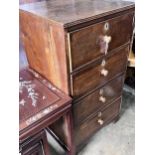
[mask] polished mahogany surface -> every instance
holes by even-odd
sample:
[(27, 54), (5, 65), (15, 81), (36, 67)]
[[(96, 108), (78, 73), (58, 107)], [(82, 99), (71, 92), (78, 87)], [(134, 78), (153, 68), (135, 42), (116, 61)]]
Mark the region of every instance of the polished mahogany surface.
[(34, 77), (32, 73), (26, 70), (22, 70), (20, 73), (20, 82), (19, 80), (20, 88), (19, 92), (20, 90), (19, 96), (20, 100), (19, 105), (20, 103), (20, 121), (25, 121), (23, 120), (27, 119), (37, 113), (50, 105), (51, 105), (60, 100), (60, 98), (54, 93), (52, 92), (51, 94), (51, 90), (44, 86), (44, 84), (42, 83)]
[[(41, 139), (37, 140), (38, 138), (39, 137), (35, 137), (35, 133), (40, 135), (43, 130), (45, 130), (50, 124), (52, 127), (52, 124), (61, 118), (65, 119), (64, 120), (64, 124), (65, 128), (63, 129), (62, 134), (64, 134), (66, 139), (66, 143), (65, 146), (67, 147), (68, 153), (70, 155), (74, 155), (73, 139), (71, 109), (71, 98), (65, 94), (48, 81), (45, 79), (39, 74), (33, 70), (27, 67), (25, 68), (20, 70), (19, 77), (19, 133), (19, 139), (21, 144), (22, 152), (23, 155), (27, 155), (35, 153), (50, 155), (48, 147), (46, 141)], [(44, 151), (40, 148), (42, 148), (42, 146), (37, 144), (41, 142), (42, 140), (44, 147)], [(26, 143), (26, 148), (25, 150), (22, 143)], [(46, 135), (44, 135), (40, 138), (46, 139)], [(34, 138), (34, 142), (31, 143), (30, 141), (33, 141)], [(61, 139), (58, 140), (61, 141)]]
[(46, 116), (50, 114), (51, 115), (66, 107), (70, 104), (71, 99), (54, 86), (45, 79), (41, 77), (38, 73), (35, 72), (31, 69), (26, 68), (21, 70), (19, 76), (19, 108), (20, 114), (19, 112), (20, 124), (20, 131), (28, 127), (34, 123), (42, 119)]
[[(75, 145), (78, 147), (85, 143), (90, 136), (103, 126), (116, 118), (118, 118), (121, 104), (121, 96), (126, 68), (128, 54), (132, 36), (134, 20), (134, 3), (121, 0), (53, 0), (48, 1), (33, 3), (20, 6), (20, 13), (21, 33), (26, 53), (30, 67), (31, 67), (73, 98), (73, 112)], [(62, 130), (64, 126), (61, 120), (54, 128), (63, 140)], [(109, 93), (113, 89), (114, 94)]]
[(67, 74), (67, 70), (65, 48), (65, 34), (63, 28), (62, 30), (62, 26), (55, 23), (49, 23), (49, 21), (39, 17), (35, 15), (33, 16), (29, 16), (26, 12), (20, 11), (20, 24), (21, 36), (23, 43), (23, 44), (29, 64), (29, 66), (35, 70), (46, 78), (65, 93), (68, 93), (68, 85), (67, 81), (68, 79)]
[[(113, 78), (122, 73), (125, 71), (127, 63), (128, 50), (128, 46), (115, 51), (112, 55), (107, 55), (107, 56), (103, 58), (98, 60), (84, 68), (80, 71), (72, 75), (73, 82), (73, 95), (72, 93), (73, 98), (76, 98), (82, 95), (87, 92), (92, 90), (95, 88), (105, 84), (106, 83)], [(107, 75), (102, 75), (101, 73), (102, 69), (106, 70), (107, 71)], [(105, 64), (104, 66), (101, 66), (101, 65), (104, 60)]]
[(90, 119), (86, 121), (82, 124), (77, 127), (79, 128), (76, 128), (75, 137), (76, 137), (75, 140), (75, 144), (78, 145), (79, 145), (92, 135), (92, 134), (102, 127), (108, 123), (117, 116), (120, 110), (121, 97), (120, 99), (119, 97), (116, 101), (112, 102), (112, 104), (107, 108), (103, 110), (104, 109), (101, 109)]
[(42, 131), (36, 134), (31, 137), (29, 137), (25, 140), (20, 143), (20, 148), (19, 153), (20, 151), (21, 155), (51, 155), (49, 148), (47, 139), (46, 132), (47, 131), (43, 130)]
[(107, 83), (106, 85), (98, 89), (91, 94), (90, 94), (73, 105), (73, 113), (74, 123), (75, 125), (80, 124), (90, 117), (93, 113), (97, 111), (101, 108), (105, 108), (111, 104), (114, 100), (121, 96), (122, 90), (123, 80), (123, 76), (120, 76), (116, 78)]
[(79, 23), (84, 20), (86, 21), (94, 19), (100, 17), (104, 15), (115, 13), (121, 11), (135, 7), (133, 2), (124, 1), (120, 0), (114, 0), (110, 1), (106, 0), (67, 0), (49, 0), (51, 1), (46, 1), (28, 4), (23, 5), (19, 8), (21, 9), (35, 14), (41, 16), (50, 20), (54, 20), (63, 24), (65, 25), (63, 26), (73, 25)]
[(88, 27), (83, 28), (71, 33), (70, 34), (71, 47), (72, 55), (71, 53), (72, 59), (72, 65), (73, 71), (77, 69), (81, 66), (89, 62), (105, 55), (107, 55), (102, 51), (105, 51), (105, 46), (100, 38), (107, 36), (111, 38), (111, 40), (109, 43), (107, 54), (111, 53), (113, 52), (113, 49), (117, 48), (123, 45), (128, 43), (129, 44), (131, 37), (133, 27), (132, 26), (133, 16), (133, 12), (124, 15), (124, 14), (118, 17), (117, 17), (95, 24)]

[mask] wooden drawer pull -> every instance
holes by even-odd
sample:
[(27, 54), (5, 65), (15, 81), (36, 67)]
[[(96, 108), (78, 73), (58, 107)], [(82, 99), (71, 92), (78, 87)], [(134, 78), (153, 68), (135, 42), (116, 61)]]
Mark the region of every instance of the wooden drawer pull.
[(101, 119), (99, 119), (96, 121), (100, 124), (98, 125), (103, 125), (104, 123), (105, 122)]
[(107, 71), (104, 67), (101, 71), (101, 75), (107, 76), (108, 74), (108, 69)]
[(111, 41), (111, 36), (104, 35), (106, 36), (101, 35), (100, 34), (98, 43), (100, 47), (100, 52), (105, 54), (106, 55), (108, 51), (109, 44)]
[(106, 98), (102, 96), (100, 96), (99, 101), (102, 101), (100, 102), (105, 103), (106, 102)]
[(109, 36), (105, 35), (103, 38), (106, 43), (109, 44), (111, 40), (111, 36)]
[(105, 56), (108, 52), (108, 50), (109, 44), (111, 40), (111, 36), (104, 36), (104, 40), (106, 44), (105, 47)]
[(106, 64), (106, 62), (103, 58), (101, 65), (103, 68)]
[(101, 95), (102, 96), (104, 92), (103, 89), (100, 89), (99, 91), (99, 95)]
[(102, 112), (98, 112), (98, 117), (101, 117), (102, 116)]

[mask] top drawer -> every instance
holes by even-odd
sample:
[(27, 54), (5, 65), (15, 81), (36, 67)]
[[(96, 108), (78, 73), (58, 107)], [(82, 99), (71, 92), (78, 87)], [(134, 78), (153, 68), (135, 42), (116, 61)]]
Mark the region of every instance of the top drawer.
[(129, 13), (131, 14), (126, 14), (97, 24), (79, 30), (71, 33), (70, 36), (71, 46), (72, 68), (73, 70), (90, 61), (94, 59), (104, 55), (106, 52), (110, 52), (113, 49), (122, 45), (126, 43), (130, 40), (132, 33), (133, 28), (132, 27), (133, 17), (133, 13)]

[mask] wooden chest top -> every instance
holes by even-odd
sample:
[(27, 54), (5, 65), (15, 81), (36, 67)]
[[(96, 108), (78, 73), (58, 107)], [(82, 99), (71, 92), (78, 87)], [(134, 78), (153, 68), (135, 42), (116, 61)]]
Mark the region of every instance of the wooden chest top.
[(63, 27), (69, 27), (78, 24), (88, 21), (98, 18), (115, 13), (129, 9), (134, 8), (134, 4), (133, 2), (118, 0), (84, 0), (86, 1), (80, 0), (51, 0), (47, 1), (44, 1), (35, 3), (25, 4), (20, 6), (20, 9), (26, 11), (30, 12), (36, 15), (41, 16), (48, 19), (53, 21), (53, 20), (65, 26)]

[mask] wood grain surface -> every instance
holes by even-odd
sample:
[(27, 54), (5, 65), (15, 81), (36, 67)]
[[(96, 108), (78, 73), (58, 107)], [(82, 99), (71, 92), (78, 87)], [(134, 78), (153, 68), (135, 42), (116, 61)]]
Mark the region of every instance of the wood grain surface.
[[(121, 98), (118, 99), (118, 100), (114, 102), (107, 108), (103, 110), (102, 109), (98, 112), (96, 114), (92, 119), (88, 120), (84, 123), (79, 126), (74, 130), (76, 130), (75, 135), (75, 145), (77, 145), (77, 146), (83, 142), (88, 138), (95, 132), (106, 124), (107, 122), (111, 120), (118, 115), (120, 108)], [(103, 120), (103, 124), (102, 125), (98, 123), (99, 118), (101, 120)], [(101, 116), (99, 116), (99, 112), (101, 112)]]
[(55, 119), (57, 119), (62, 116), (64, 112), (69, 110), (71, 106), (71, 98), (69, 97), (61, 91), (39, 75), (39, 74), (30, 69), (26, 68), (21, 70), (19, 76), (20, 79), (19, 86), (19, 129), (20, 139), (23, 139), (23, 137), (29, 136), (36, 133), (36, 132), (41, 130), (52, 123)]
[[(122, 92), (123, 78), (123, 76), (120, 76), (116, 78), (109, 82), (104, 86), (100, 88), (94, 92), (90, 94), (83, 99), (73, 105), (74, 124), (76, 124), (76, 125), (82, 122), (83, 122), (95, 112), (102, 107), (107, 107), (112, 101), (121, 96)], [(105, 102), (101, 101), (100, 98), (101, 97), (103, 97), (105, 100)]]
[(115, 0), (110, 1), (106, 0), (84, 0), (86, 1), (80, 0), (54, 0), (49, 0), (51, 1), (46, 1), (35, 3), (27, 4), (20, 6), (20, 9), (27, 11), (50, 20), (54, 20), (58, 22), (63, 24), (66, 27), (72, 26), (83, 22), (85, 21), (89, 21), (100, 17), (118, 12), (129, 9), (134, 7), (134, 3), (129, 1), (125, 1), (119, 0), (121, 1)]
[[(22, 36), (25, 49), (30, 67), (38, 72), (66, 93), (73, 97), (73, 114), (76, 146), (80, 146), (99, 129), (111, 121), (118, 116), (120, 108), (121, 98), (122, 83), (127, 65), (127, 61), (133, 28), (134, 3), (120, 0), (114, 0), (110, 1), (106, 0), (50, 0), (41, 2), (22, 5), (20, 7), (20, 19)], [(63, 124), (64, 124), (61, 119), (59, 122), (55, 123), (54, 129), (66, 143), (67, 142), (62, 134)], [(98, 100), (101, 87), (103, 91), (107, 101), (100, 106)], [(104, 37), (109, 38), (112, 40), (106, 45), (107, 39), (103, 41)], [(111, 96), (108, 90), (113, 90), (115, 93)], [(101, 118), (98, 118), (98, 112), (102, 113)], [(99, 123), (98, 124), (98, 119), (104, 119)], [(116, 102), (113, 100), (119, 98)]]
[(22, 38), (24, 47), (27, 57), (29, 65), (32, 68), (48, 79), (49, 81), (53, 83), (59, 88), (63, 91), (68, 94), (68, 79), (67, 72), (66, 59), (65, 48), (64, 31), (61, 25), (59, 25), (55, 23), (50, 23), (46, 20), (36, 16), (28, 14), (23, 11), (20, 11), (20, 26), (22, 34)]
[[(119, 50), (113, 54), (94, 62), (94, 64), (92, 64), (82, 69), (78, 72), (72, 75), (71, 74), (73, 81), (73, 95), (72, 93), (73, 98), (76, 98), (93, 89), (104, 84), (117, 75), (125, 71), (127, 63), (128, 51), (128, 46)], [(104, 68), (106, 71), (107, 69), (108, 73), (106, 76), (102, 75), (101, 74), (101, 70)], [(104, 59), (105, 61), (105, 66), (103, 67), (101, 65)]]
[(110, 19), (101, 23), (97, 24), (81, 29), (78, 30), (74, 32), (71, 32), (70, 36), (71, 48), (71, 52), (72, 66), (73, 70), (81, 66), (82, 65), (87, 63), (95, 59), (104, 55), (105, 55), (105, 49), (103, 49), (103, 53), (101, 53), (101, 48), (104, 48), (99, 45), (99, 41), (100, 37), (102, 37), (106, 36), (111, 37), (111, 40), (109, 44), (107, 53), (109, 53), (114, 49), (123, 45), (130, 42), (131, 37), (133, 28), (132, 24), (133, 18), (133, 13), (129, 13), (131, 14), (127, 14), (111, 19)]

